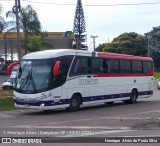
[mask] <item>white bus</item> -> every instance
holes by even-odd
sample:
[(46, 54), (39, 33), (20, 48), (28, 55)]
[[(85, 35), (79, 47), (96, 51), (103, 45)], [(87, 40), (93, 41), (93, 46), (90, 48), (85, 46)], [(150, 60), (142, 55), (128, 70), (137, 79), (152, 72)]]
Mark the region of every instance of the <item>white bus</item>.
[(23, 57), (19, 70), (16, 82), (14, 94), (14, 101), (15, 107), (25, 108), (29, 108), (47, 110), (59, 108), (65, 108), (71, 111), (75, 111), (79, 109), (81, 105), (85, 105), (103, 103), (113, 103), (116, 101), (123, 101), (127, 103), (136, 103), (137, 99), (141, 97), (150, 97), (153, 93), (153, 76), (154, 72), (153, 66), (153, 62), (152, 58), (145, 57), (141, 57), (129, 55), (90, 51), (62, 49), (54, 50), (49, 50), (31, 53)]

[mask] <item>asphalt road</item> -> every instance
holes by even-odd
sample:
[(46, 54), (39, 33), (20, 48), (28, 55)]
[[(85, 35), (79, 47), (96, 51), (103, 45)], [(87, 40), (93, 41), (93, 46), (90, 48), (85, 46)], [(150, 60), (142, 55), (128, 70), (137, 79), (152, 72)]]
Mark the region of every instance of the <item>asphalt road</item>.
[[(84, 143), (95, 143), (93, 144), (85, 144), (86, 145), (98, 146), (99, 145), (104, 145), (105, 139), (111, 138), (111, 140), (116, 139), (116, 141), (119, 137), (123, 137), (129, 140), (133, 138), (141, 137), (141, 139), (147, 137), (147, 139), (153, 140), (157, 140), (151, 138), (158, 137), (158, 140), (160, 140), (160, 90), (157, 90), (155, 85), (154, 90), (154, 94), (151, 98), (138, 99), (138, 102), (135, 104), (125, 104), (122, 102), (117, 103), (111, 106), (102, 104), (103, 105), (93, 105), (89, 107), (83, 107), (77, 112), (67, 112), (63, 109), (47, 112), (35, 110), (20, 110), (12, 111), (0, 112), (0, 137), (35, 137), (37, 138), (42, 137), (46, 137), (51, 138), (52, 142), (57, 143), (56, 146), (63, 145), (57, 142), (71, 143), (72, 142), (79, 143), (81, 144), (72, 144), (77, 146), (84, 145)], [(152, 144), (142, 142), (141, 145), (160, 145), (156, 143), (150, 143)], [(131, 146), (134, 144), (132, 143), (127, 144), (125, 143), (121, 143), (120, 146), (130, 145)], [(109, 145), (115, 145), (113, 141), (113, 143), (108, 143)], [(87, 137), (89, 139), (84, 139)]]

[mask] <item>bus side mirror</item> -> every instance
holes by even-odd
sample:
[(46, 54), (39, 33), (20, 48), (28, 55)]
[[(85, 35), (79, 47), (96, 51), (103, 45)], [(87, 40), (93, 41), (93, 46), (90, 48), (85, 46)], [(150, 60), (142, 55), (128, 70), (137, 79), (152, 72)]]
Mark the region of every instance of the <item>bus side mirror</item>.
[(56, 62), (53, 68), (53, 76), (56, 76), (54, 77), (58, 76), (59, 73), (60, 61), (56, 61)]

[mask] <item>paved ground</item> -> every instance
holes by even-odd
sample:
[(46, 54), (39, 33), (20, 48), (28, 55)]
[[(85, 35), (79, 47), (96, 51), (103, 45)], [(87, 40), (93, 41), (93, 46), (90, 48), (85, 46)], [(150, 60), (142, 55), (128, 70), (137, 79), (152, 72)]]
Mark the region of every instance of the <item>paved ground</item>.
[(0, 75), (0, 90), (2, 86), (2, 85), (5, 81), (6, 80), (10, 77), (7, 75)]

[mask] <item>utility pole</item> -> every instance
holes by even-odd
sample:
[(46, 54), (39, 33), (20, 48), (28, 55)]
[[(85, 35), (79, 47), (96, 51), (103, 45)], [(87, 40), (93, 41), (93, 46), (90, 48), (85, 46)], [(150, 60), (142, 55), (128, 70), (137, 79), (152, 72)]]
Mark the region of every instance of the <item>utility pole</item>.
[(147, 37), (148, 41), (148, 57), (152, 56), (151, 55), (151, 50), (149, 41), (149, 37)]
[(20, 32), (19, 21), (19, 17), (18, 13), (20, 12), (20, 6), (21, 8), (20, 4), (20, 0), (15, 0), (15, 5), (12, 10), (14, 11), (12, 12), (16, 14), (16, 18), (17, 32), (17, 39), (18, 53), (18, 60), (21, 61), (22, 60), (21, 47), (21, 43)]
[(96, 44), (95, 39), (99, 37), (97, 36), (92, 36), (94, 35), (91, 36), (89, 37), (93, 39), (93, 48), (95, 51), (95, 42)]
[(150, 39), (152, 34), (151, 33), (147, 33), (144, 35), (146, 35), (148, 46), (147, 45), (148, 53), (148, 57), (152, 56), (151, 55), (151, 50)]

